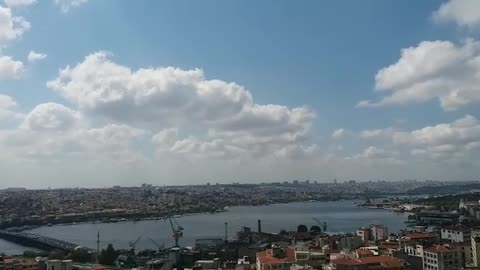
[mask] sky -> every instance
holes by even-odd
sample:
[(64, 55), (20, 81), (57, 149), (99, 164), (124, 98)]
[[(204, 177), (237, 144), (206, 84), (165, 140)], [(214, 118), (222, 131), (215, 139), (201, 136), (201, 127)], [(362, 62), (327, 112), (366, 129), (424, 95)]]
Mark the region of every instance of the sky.
[(106, 187), (114, 185), (131, 186), (146, 183), (165, 185), (242, 182), (251, 183), (294, 180), (339, 181), (353, 179), (360, 181), (379, 180), (429, 179), (454, 181), (479, 180), (480, 173), (480, 0), (415, 1), (316, 1), (267, 0), (197, 1), (175, 0), (156, 1), (84, 0), (1, 0), (0, 8), (0, 187)]

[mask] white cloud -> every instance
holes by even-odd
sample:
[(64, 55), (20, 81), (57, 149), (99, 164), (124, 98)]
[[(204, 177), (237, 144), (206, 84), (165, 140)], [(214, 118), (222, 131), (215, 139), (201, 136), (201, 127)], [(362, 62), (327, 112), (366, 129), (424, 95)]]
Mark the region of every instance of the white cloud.
[[(305, 140), (315, 115), (308, 108), (294, 108), (273, 104), (263, 105), (255, 104), (251, 93), (240, 85), (219, 80), (208, 80), (201, 69), (186, 70), (170, 67), (141, 69), (134, 71), (127, 67), (112, 62), (106, 52), (99, 52), (87, 56), (84, 61), (72, 67), (67, 67), (60, 71), (58, 78), (47, 83), (46, 85), (77, 105), (84, 114), (99, 116), (107, 120), (155, 130), (174, 127), (179, 130), (194, 129), (199, 130), (199, 136), (207, 136), (205, 140), (195, 137), (180, 138), (169, 148), (171, 152), (184, 153), (190, 152), (203, 153), (207, 156), (222, 157), (221, 150), (226, 157), (245, 152), (259, 156), (270, 155), (283, 147), (301, 143)], [(152, 139), (157, 141), (164, 137), (161, 133)]]
[(37, 3), (37, 0), (4, 0), (4, 3), (9, 7), (29, 6), (34, 4)]
[(75, 127), (80, 123), (81, 119), (80, 113), (75, 111), (68, 108), (63, 105), (56, 103), (44, 103), (36, 106), (31, 112), (27, 114), (20, 128), (31, 130), (40, 131), (48, 131), (46, 130), (64, 132)]
[(348, 131), (342, 128), (341, 129), (337, 129), (333, 131), (332, 135), (331, 135), (333, 139), (339, 139), (345, 136), (347, 132)]
[(366, 130), (362, 130), (360, 133), (360, 137), (365, 139), (383, 137), (389, 137), (393, 134), (394, 130), (393, 128), (389, 127), (390, 128), (378, 129)]
[(7, 79), (17, 79), (21, 78), (25, 70), (24, 65), (21, 61), (18, 61), (13, 59), (9, 56), (0, 56), (0, 79), (4, 80)]
[(433, 17), (434, 21), (442, 23), (453, 22), (460, 26), (469, 27), (476, 27), (480, 25), (480, 1), (474, 0), (450, 0), (447, 2), (442, 4), (438, 10), (433, 13)]
[(380, 70), (376, 76), (376, 87), (378, 91), (389, 94), (378, 102), (372, 101), (362, 101), (358, 103), (357, 107), (377, 107), (389, 105), (424, 102), (434, 99), (438, 99), (445, 110), (455, 110), (465, 106), (480, 103), (480, 42), (470, 39), (458, 45), (448, 41), (423, 41), (416, 47), (412, 47), (402, 50), (401, 56), (398, 62)]
[(5, 47), (8, 43), (17, 39), (22, 36), (24, 32), (28, 31), (31, 27), (29, 22), (22, 17), (17, 17), (13, 16), (10, 8), (0, 6), (0, 47)]
[(0, 94), (0, 120), (2, 120), (2, 122), (14, 120), (20, 120), (23, 116), (22, 114), (17, 111), (17, 103), (9, 96)]
[(88, 0), (54, 0), (55, 4), (59, 6), (62, 12), (66, 13), (72, 8), (77, 7), (88, 2)]
[(47, 54), (39, 53), (34, 51), (30, 51), (28, 55), (28, 61), (30, 62), (34, 62), (45, 59), (47, 56)]
[(450, 160), (463, 161), (468, 162), (472, 160), (471, 155), (478, 157), (480, 153), (480, 125), (480, 121), (471, 115), (467, 115), (450, 123), (440, 124), (433, 126), (429, 126), (408, 132), (395, 132), (392, 138), (395, 143), (401, 145), (407, 145), (413, 147), (411, 153), (416, 156), (424, 156), (432, 159), (445, 161)]
[(7, 160), (11, 162), (32, 162), (36, 164), (44, 162), (56, 162), (65, 163), (70, 160), (74, 160), (92, 163), (106, 162), (111, 163), (127, 163), (136, 162), (144, 159), (143, 155), (132, 146), (134, 140), (143, 136), (147, 132), (125, 125), (109, 124), (96, 128), (89, 127), (87, 122), (82, 119), (80, 113), (57, 103), (45, 103), (38, 105), (25, 116), (19, 128), (13, 129), (0, 130), (0, 149), (2, 149), (0, 160)]
[(392, 155), (392, 153), (390, 153), (384, 150), (385, 149), (378, 148), (374, 146), (369, 146), (360, 154), (358, 154), (355, 158), (374, 159), (387, 159), (391, 157)]

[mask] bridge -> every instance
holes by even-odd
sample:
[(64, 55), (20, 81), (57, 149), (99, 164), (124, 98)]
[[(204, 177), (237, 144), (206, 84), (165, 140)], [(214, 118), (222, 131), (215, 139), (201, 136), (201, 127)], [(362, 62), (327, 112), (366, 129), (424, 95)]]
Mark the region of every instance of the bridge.
[(8, 241), (22, 245), (36, 248), (49, 251), (54, 250), (61, 250), (67, 252), (73, 251), (78, 245), (64, 241), (40, 235), (28, 233), (20, 232), (11, 232), (3, 230), (0, 230), (0, 238), (4, 239)]

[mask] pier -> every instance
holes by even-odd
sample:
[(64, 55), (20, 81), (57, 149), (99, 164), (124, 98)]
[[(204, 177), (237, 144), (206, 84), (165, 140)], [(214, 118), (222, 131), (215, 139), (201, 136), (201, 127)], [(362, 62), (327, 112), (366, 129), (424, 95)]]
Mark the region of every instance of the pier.
[(4, 239), (8, 241), (22, 245), (36, 248), (49, 251), (54, 250), (61, 250), (67, 252), (73, 251), (78, 245), (64, 241), (48, 237), (35, 234), (19, 232), (11, 232), (3, 230), (0, 230), (0, 238)]

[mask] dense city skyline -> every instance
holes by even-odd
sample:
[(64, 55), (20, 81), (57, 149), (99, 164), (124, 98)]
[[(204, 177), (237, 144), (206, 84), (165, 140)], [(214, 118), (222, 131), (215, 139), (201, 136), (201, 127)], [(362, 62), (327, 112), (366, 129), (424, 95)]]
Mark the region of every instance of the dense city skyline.
[(211, 183), (252, 183), (309, 179), (330, 182), (334, 179), (376, 180), (431, 179), (443, 181), (478, 180), (480, 149), (479, 81), (480, 67), (480, 2), (473, 0), (424, 1), (412, 5), (406, 2), (352, 1), (227, 1), (193, 1), (5, 0), (0, 2), (0, 167), (2, 173), (0, 187), (26, 187), (30, 188), (134, 186), (145, 182), (157, 185), (177, 185)]

